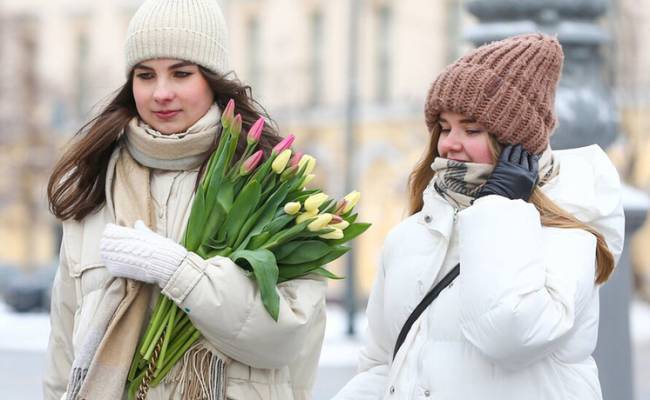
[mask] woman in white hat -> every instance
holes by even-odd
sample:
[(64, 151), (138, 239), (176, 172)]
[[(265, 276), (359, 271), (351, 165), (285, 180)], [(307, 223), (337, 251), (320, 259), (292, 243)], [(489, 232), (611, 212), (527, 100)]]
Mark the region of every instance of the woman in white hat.
[[(186, 312), (203, 337), (163, 382), (147, 391), (149, 399), (309, 399), (324, 332), (324, 306), (326, 283), (320, 279), (300, 279), (279, 284), (280, 304), (279, 321), (274, 321), (265, 310), (254, 282), (228, 258), (201, 259), (178, 244), (189, 216), (194, 190), (220, 133), (220, 116), (230, 98), (235, 100), (245, 131), (264, 113), (250, 95), (250, 89), (229, 75), (226, 25), (216, 0), (147, 0), (130, 21), (126, 46), (127, 82), (99, 115), (82, 127), (54, 169), (47, 189), (51, 210), (64, 224), (59, 268), (52, 291), (51, 330), (44, 385), (45, 399), (117, 399), (125, 397), (126, 379), (138, 341), (147, 324), (153, 300), (160, 291)], [(259, 146), (268, 153), (281, 139), (272, 127), (266, 125)], [(145, 221), (134, 228), (136, 220)]]

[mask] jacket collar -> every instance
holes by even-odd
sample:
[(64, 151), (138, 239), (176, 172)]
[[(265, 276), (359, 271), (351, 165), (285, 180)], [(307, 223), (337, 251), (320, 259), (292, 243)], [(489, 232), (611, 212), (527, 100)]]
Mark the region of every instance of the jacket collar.
[(423, 193), (423, 207), (418, 216), (418, 222), (424, 225), (429, 229), (438, 233), (448, 242), (450, 238), (458, 210), (453, 207), (444, 199), (439, 195), (432, 185), (429, 185)]

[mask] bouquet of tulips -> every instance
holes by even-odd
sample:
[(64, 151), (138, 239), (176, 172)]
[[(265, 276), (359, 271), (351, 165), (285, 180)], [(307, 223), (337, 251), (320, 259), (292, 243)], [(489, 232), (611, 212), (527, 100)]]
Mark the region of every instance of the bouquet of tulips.
[[(315, 273), (335, 280), (339, 278), (323, 266), (345, 254), (349, 249), (344, 244), (367, 230), (370, 224), (356, 222), (357, 215), (352, 211), (360, 196), (356, 190), (339, 201), (331, 199), (319, 189), (306, 189), (305, 185), (312, 179), (315, 160), (312, 156), (293, 153), (290, 148), (295, 138), (290, 135), (277, 144), (265, 161), (262, 150), (256, 150), (265, 123), (261, 117), (250, 129), (247, 135), (247, 145), (242, 156), (235, 161), (235, 152), (242, 128), (241, 115), (234, 116), (234, 103), (231, 99), (222, 115), (222, 133), (216, 151), (212, 154), (194, 198), (188, 223), (181, 243), (184, 247), (205, 259), (217, 256), (228, 257), (247, 272), (259, 288), (263, 304), (272, 319), (277, 321), (279, 310), (279, 296), (275, 288), (278, 283)], [(153, 312), (151, 320), (134, 357), (129, 375), (129, 398), (133, 397), (148, 372), (148, 385), (157, 386), (174, 365), (201, 336), (186, 314), (169, 299), (161, 295)]]

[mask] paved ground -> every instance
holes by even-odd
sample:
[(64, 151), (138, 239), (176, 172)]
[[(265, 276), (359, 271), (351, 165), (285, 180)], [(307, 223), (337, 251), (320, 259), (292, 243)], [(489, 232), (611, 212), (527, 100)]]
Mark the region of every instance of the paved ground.
[[(43, 373), (43, 353), (30, 351), (6, 351), (0, 351), (0, 390), (2, 394), (2, 399), (11, 400), (35, 400), (42, 399), (41, 388), (41, 381)], [(351, 366), (324, 366), (319, 369), (317, 380), (314, 389), (314, 395), (313, 400), (329, 400), (338, 390), (354, 373), (355, 369)], [(650, 382), (648, 374), (650, 370), (650, 341), (642, 346), (638, 346), (635, 352), (637, 356), (635, 362), (635, 380), (637, 391), (636, 400), (650, 400)]]
[[(0, 305), (0, 400), (35, 400), (42, 399), (41, 390), (41, 382), (43, 374), (44, 354), (48, 328), (46, 315), (22, 315), (8, 314)], [(315, 386), (313, 400), (329, 400), (344, 384), (354, 374), (358, 341), (351, 341), (342, 336), (343, 324), (340, 311), (331, 309), (328, 325), (328, 330)], [(637, 318), (643, 325), (637, 324), (633, 353), (635, 368), (636, 400), (650, 400), (650, 326), (646, 322), (650, 321), (650, 306), (643, 308), (641, 318)], [(364, 322), (359, 321), (360, 326)]]
[(31, 400), (42, 399), (41, 383), (43, 374), (44, 352), (22, 351), (14, 351), (4, 350), (0, 352), (0, 389), (2, 399), (11, 400)]
[(637, 344), (634, 349), (633, 358), (634, 356), (635, 372), (635, 376), (636, 400), (650, 400), (650, 341)]

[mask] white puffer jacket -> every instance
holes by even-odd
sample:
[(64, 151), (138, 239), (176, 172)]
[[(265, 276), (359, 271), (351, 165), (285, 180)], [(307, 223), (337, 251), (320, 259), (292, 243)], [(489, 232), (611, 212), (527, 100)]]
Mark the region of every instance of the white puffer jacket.
[[(426, 194), (423, 210), (402, 222), (389, 235), (385, 243), (382, 260), (368, 305), (369, 339), (360, 356), (360, 371), (334, 399), (340, 400), (401, 399), (471, 400), (552, 400), (591, 400), (602, 399), (596, 365), (591, 355), (596, 345), (599, 313), (598, 286), (594, 284), (596, 238), (584, 230), (541, 227), (538, 210), (531, 204), (494, 195), (482, 198), (456, 215), (454, 209), (433, 191)], [(602, 150), (597, 145), (583, 148), (554, 152), (560, 167), (560, 174), (544, 187), (544, 192), (560, 206), (581, 220), (590, 224), (605, 235), (610, 250), (618, 260), (623, 244), (624, 220), (618, 175)], [(460, 277), (435, 300), (415, 323), (396, 357), (391, 359), (398, 334), (406, 319), (436, 280), (442, 279), (441, 267), (447, 270), (458, 262), (461, 266)]]
[[(280, 316), (278, 322), (274, 321), (263, 307), (256, 284), (234, 263), (214, 263), (193, 256), (187, 257), (162, 291), (182, 308), (189, 311), (190, 318), (209, 343), (232, 359), (228, 367), (227, 398), (234, 400), (309, 400), (316, 371), (325, 329), (325, 304), (326, 282), (320, 279), (300, 279), (278, 284), (280, 299)], [(64, 399), (71, 364), (81, 345), (90, 320), (105, 292), (105, 283), (112, 278), (100, 260), (99, 243), (106, 224), (112, 221), (106, 206), (79, 222), (68, 220), (63, 223), (63, 240), (60, 257), (60, 266), (53, 285), (51, 316), (51, 330), (44, 384), (45, 400)], [(176, 240), (180, 238), (188, 219), (197, 173), (197, 169), (189, 171), (169, 171), (151, 170), (151, 190), (155, 207), (158, 233)], [(148, 399), (155, 400), (181, 399), (172, 395), (172, 387), (162, 384), (149, 391)], [(110, 187), (112, 176), (107, 176), (107, 187)], [(116, 151), (112, 156), (111, 165), (115, 162)], [(107, 205), (113, 201), (108, 194)]]

